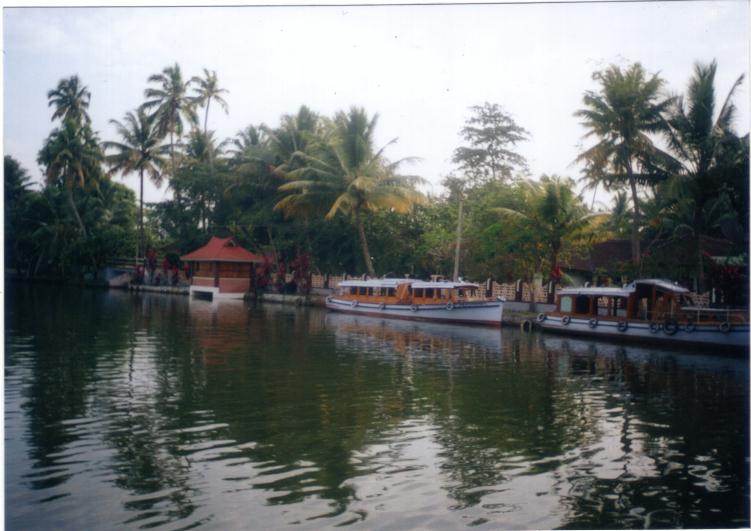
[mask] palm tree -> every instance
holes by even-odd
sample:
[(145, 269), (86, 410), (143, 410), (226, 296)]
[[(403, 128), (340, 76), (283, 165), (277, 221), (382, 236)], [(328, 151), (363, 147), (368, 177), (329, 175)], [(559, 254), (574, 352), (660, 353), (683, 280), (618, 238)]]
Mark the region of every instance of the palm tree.
[(369, 275), (376, 276), (365, 233), (363, 216), (370, 212), (386, 209), (401, 213), (407, 213), (415, 204), (424, 202), (424, 196), (415, 189), (415, 183), (422, 182), (420, 178), (396, 175), (396, 168), (404, 159), (394, 163), (387, 162), (382, 155), (385, 147), (376, 152), (373, 146), (373, 137), (378, 115), (369, 120), (364, 108), (352, 107), (348, 113), (338, 112), (335, 118), (331, 137), (323, 140), (310, 149), (310, 153), (296, 152), (294, 157), (304, 163), (298, 168), (287, 171), (285, 175), (289, 182), (281, 186), (280, 190), (291, 194), (277, 204), (276, 208), (287, 211), (294, 210), (312, 198), (330, 205), (324, 218), (331, 219), (340, 213), (350, 216), (357, 229), (365, 264)]
[(696, 260), (696, 277), (699, 290), (704, 290), (704, 281), (702, 237), (716, 225), (721, 210), (728, 213), (726, 208), (718, 210), (718, 205), (728, 205), (722, 196), (722, 188), (727, 176), (738, 163), (737, 154), (747, 152), (742, 141), (733, 129), (735, 106), (732, 102), (733, 94), (743, 80), (743, 74), (734, 82), (719, 112), (715, 115), (715, 90), (714, 83), (717, 67), (716, 60), (708, 64), (695, 63), (693, 76), (689, 82), (687, 95), (674, 98), (670, 108), (667, 135), (670, 149), (679, 164), (678, 170), (669, 182), (671, 193), (681, 205), (677, 210), (683, 212), (683, 219), (687, 222), (681, 225), (692, 233)]
[[(174, 177), (176, 169), (175, 150), (175, 134), (179, 141), (184, 129), (183, 118), (194, 124), (197, 120), (194, 108), (194, 100), (187, 93), (191, 81), (183, 82), (182, 74), (179, 66), (176, 62), (173, 66), (164, 68), (162, 73), (153, 75), (148, 78), (148, 82), (157, 84), (157, 87), (150, 87), (145, 90), (146, 101), (142, 104), (142, 108), (147, 111), (154, 109), (153, 115), (156, 119), (158, 130), (163, 137), (169, 134), (169, 141), (171, 165), (170, 175)], [(176, 190), (177, 199), (179, 204), (179, 190)]]
[(58, 184), (65, 187), (69, 205), (79, 227), (81, 234), (86, 238), (86, 230), (76, 207), (73, 197), (73, 188), (77, 187), (83, 189), (95, 186), (102, 175), (100, 165), (103, 160), (103, 156), (96, 136), (88, 125), (82, 125), (71, 119), (64, 121), (61, 128), (53, 130), (38, 155), (38, 163), (44, 167), (48, 186)]
[(48, 91), (48, 106), (54, 106), (55, 110), (52, 116), (52, 121), (59, 117), (62, 122), (72, 120), (83, 125), (87, 125), (91, 123), (87, 110), (90, 104), (91, 94), (86, 86), (82, 86), (77, 75), (74, 75), (69, 78), (60, 80), (56, 89)]
[(609, 217), (606, 213), (589, 213), (579, 196), (574, 193), (574, 181), (556, 176), (543, 176), (539, 182), (527, 181), (519, 184), (525, 189), (526, 205), (524, 211), (507, 208), (499, 208), (495, 210), (502, 215), (525, 222), (535, 229), (538, 243), (548, 250), (551, 273), (557, 273), (559, 268), (558, 259), (565, 246), (584, 241), (592, 235), (595, 227)]
[(203, 78), (195, 76), (191, 78), (190, 82), (194, 83), (194, 90), (195, 94), (194, 101), (196, 105), (205, 106), (204, 127), (204, 135), (207, 134), (207, 124), (209, 112), (209, 108), (212, 100), (216, 101), (223, 109), (227, 114), (228, 110), (228, 105), (221, 95), (229, 92), (219, 87), (217, 76), (215, 71), (210, 71), (205, 68), (203, 70), (204, 74)]
[(607, 188), (626, 185), (630, 188), (634, 211), (631, 235), (633, 265), (639, 267), (641, 254), (639, 237), (640, 221), (640, 210), (637, 184), (653, 183), (658, 177), (657, 169), (669, 163), (670, 157), (655, 146), (648, 135), (666, 130), (664, 115), (673, 100), (669, 99), (660, 100), (659, 93), (664, 81), (656, 74), (648, 76), (640, 64), (636, 63), (623, 72), (620, 67), (612, 65), (605, 70), (593, 73), (593, 79), (600, 83), (600, 92), (586, 91), (583, 100), (585, 107), (573, 113), (583, 119), (582, 123), (588, 130), (584, 137), (596, 136), (600, 141), (577, 156), (576, 161), (586, 163), (585, 176), (592, 182), (602, 181)]
[(109, 121), (115, 127), (122, 142), (104, 142), (103, 147), (114, 152), (106, 157), (106, 161), (110, 167), (110, 174), (120, 173), (124, 176), (133, 172), (138, 172), (140, 181), (139, 224), (139, 246), (137, 250), (137, 257), (141, 256), (140, 252), (145, 252), (145, 243), (143, 219), (143, 196), (144, 174), (159, 188), (163, 181), (162, 171), (166, 166), (166, 157), (167, 146), (161, 145), (161, 137), (154, 117), (147, 115), (143, 109), (138, 109), (136, 113), (128, 112), (125, 116), (124, 123), (114, 120)]

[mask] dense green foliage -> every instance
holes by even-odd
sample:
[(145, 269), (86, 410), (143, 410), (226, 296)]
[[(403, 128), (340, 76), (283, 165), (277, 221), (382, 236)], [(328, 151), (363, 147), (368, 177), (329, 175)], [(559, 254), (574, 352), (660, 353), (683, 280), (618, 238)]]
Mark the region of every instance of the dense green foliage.
[[(278, 125), (250, 124), (233, 138), (220, 141), (207, 126), (211, 102), (229, 111), (218, 76), (206, 68), (201, 77), (184, 78), (177, 63), (148, 78), (144, 105), (112, 122), (117, 140), (100, 142), (87, 114), (92, 96), (76, 75), (62, 81), (47, 95), (57, 124), (40, 149), (38, 160), (47, 179), (42, 190), (31, 189), (27, 172), (11, 157), (5, 157), (5, 216), (6, 266), (23, 274), (67, 277), (92, 273), (114, 257), (142, 257), (149, 246), (162, 254), (180, 255), (204, 244), (212, 235), (236, 237), (240, 244), (270, 257), (278, 266), (306, 256), (315, 272), (330, 273), (452, 276), (455, 266), (463, 277), (507, 281), (555, 278), (597, 241), (630, 237), (634, 243), (633, 263), (611, 272), (630, 277), (648, 273), (705, 286), (712, 283), (702, 243), (707, 236), (731, 241), (731, 255), (744, 253), (748, 244), (748, 134), (742, 137), (734, 130), (732, 97), (740, 78), (717, 111), (714, 92), (715, 64), (697, 65), (684, 96), (665, 94), (663, 80), (636, 64), (626, 68), (613, 66), (593, 75), (600, 90), (585, 93), (578, 116), (595, 144), (581, 152), (584, 182), (616, 192), (610, 211), (593, 211), (594, 205), (585, 205), (574, 181), (566, 177), (529, 177), (526, 161), (516, 150), (519, 143), (533, 139), (500, 105), (488, 103), (472, 107), (460, 134), (464, 142), (452, 153), (457, 173), (444, 177), (445, 194), (425, 197), (421, 178), (401, 173), (406, 160), (387, 160), (388, 147), (373, 144), (377, 117), (356, 106), (328, 118), (302, 105), (296, 113), (282, 116)], [(135, 194), (109, 179), (130, 174), (170, 187), (171, 199), (138, 207)], [(656, 250), (685, 247), (688, 240), (692, 259), (687, 260)]]

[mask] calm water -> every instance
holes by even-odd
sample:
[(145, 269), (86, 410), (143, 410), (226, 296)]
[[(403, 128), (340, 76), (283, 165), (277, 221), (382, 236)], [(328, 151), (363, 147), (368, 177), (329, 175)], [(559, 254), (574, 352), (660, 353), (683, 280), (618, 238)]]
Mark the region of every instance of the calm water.
[(5, 358), (5, 510), (8, 529), (193, 528), (302, 529), (344, 526), (367, 529), (548, 528), (736, 527), (749, 525), (749, 367), (746, 359), (626, 347), (516, 331), (410, 324), (329, 314), (325, 311), (231, 303), (217, 306), (169, 296), (8, 285), (6, 297)]

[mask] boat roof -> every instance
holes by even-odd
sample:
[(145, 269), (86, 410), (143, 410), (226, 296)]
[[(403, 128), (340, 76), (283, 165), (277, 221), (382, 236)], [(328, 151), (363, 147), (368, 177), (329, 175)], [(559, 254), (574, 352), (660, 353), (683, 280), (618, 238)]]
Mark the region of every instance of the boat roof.
[(460, 281), (462, 282), (442, 281), (423, 281), (418, 279), (404, 278), (386, 278), (382, 279), (352, 280), (342, 281), (338, 283), (338, 287), (359, 287), (388, 288), (395, 288), (401, 284), (407, 283), (412, 285), (413, 288), (432, 288), (441, 289), (472, 288), (476, 289), (480, 286), (475, 283)]
[(624, 287), (573, 287), (560, 289), (560, 295), (591, 295), (614, 296), (621, 296), (626, 297), (635, 292), (637, 285), (651, 285), (659, 288), (665, 291), (670, 291), (676, 293), (689, 293), (689, 290), (684, 288), (665, 279), (639, 279)]

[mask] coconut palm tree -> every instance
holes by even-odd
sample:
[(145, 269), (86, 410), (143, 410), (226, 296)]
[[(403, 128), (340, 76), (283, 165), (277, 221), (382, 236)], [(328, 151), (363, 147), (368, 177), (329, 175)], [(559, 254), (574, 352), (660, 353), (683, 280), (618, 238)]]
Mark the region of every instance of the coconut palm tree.
[(670, 162), (670, 157), (655, 146), (649, 135), (663, 131), (667, 128), (664, 115), (673, 100), (660, 98), (660, 91), (664, 82), (657, 74), (649, 76), (638, 62), (624, 70), (614, 64), (603, 71), (595, 72), (592, 78), (600, 84), (599, 92), (587, 91), (583, 99), (585, 107), (575, 112), (575, 116), (582, 118), (582, 124), (588, 129), (585, 138), (596, 137), (598, 142), (580, 154), (575, 161), (586, 163), (585, 176), (592, 182), (603, 182), (607, 188), (626, 186), (630, 188), (633, 205), (633, 222), (631, 234), (633, 265), (639, 267), (641, 254), (639, 237), (640, 221), (640, 209), (637, 185), (651, 183), (661, 176), (657, 170)]
[(100, 165), (104, 159), (96, 136), (88, 125), (83, 125), (72, 119), (64, 121), (61, 128), (54, 129), (44, 144), (38, 155), (38, 163), (45, 168), (46, 181), (48, 185), (60, 185), (65, 188), (69, 205), (83, 237), (87, 237), (86, 230), (76, 207), (73, 195), (73, 188), (77, 187), (83, 189), (96, 187), (98, 180), (102, 177)]
[[(722, 190), (727, 175), (733, 172), (733, 167), (738, 165), (739, 154), (748, 156), (746, 147), (733, 128), (735, 109), (732, 99), (734, 93), (743, 80), (743, 75), (737, 78), (727, 95), (721, 108), (716, 112), (715, 88), (714, 84), (717, 67), (716, 60), (708, 64), (695, 63), (693, 77), (689, 80), (687, 95), (674, 98), (669, 112), (667, 137), (670, 149), (679, 164), (679, 168), (669, 182), (670, 195), (680, 204), (675, 210), (683, 213), (681, 226), (692, 234), (696, 259), (696, 276), (699, 289), (704, 290), (703, 250), (701, 237), (717, 226), (719, 214), (723, 211), (728, 215), (727, 200), (722, 198)], [(718, 209), (719, 204), (726, 206)]]
[(548, 249), (551, 273), (556, 274), (559, 270), (559, 255), (566, 246), (584, 241), (593, 235), (593, 229), (608, 219), (609, 215), (605, 213), (589, 213), (582, 200), (574, 191), (574, 181), (556, 176), (543, 176), (539, 182), (525, 181), (519, 184), (524, 188), (526, 206), (524, 211), (507, 208), (495, 209), (501, 215), (528, 223), (536, 231), (538, 244)]
[(48, 106), (55, 107), (52, 117), (52, 121), (59, 117), (63, 121), (72, 120), (83, 125), (87, 125), (91, 123), (87, 110), (90, 104), (91, 94), (86, 86), (81, 86), (81, 82), (76, 74), (69, 78), (60, 80), (56, 89), (48, 91)]
[[(156, 121), (159, 133), (163, 136), (169, 135), (169, 145), (171, 165), (170, 175), (174, 177), (176, 169), (175, 142), (183, 135), (184, 125), (183, 119), (187, 119), (191, 123), (196, 123), (197, 119), (194, 108), (194, 99), (187, 94), (191, 81), (183, 82), (180, 66), (176, 63), (174, 65), (163, 69), (162, 73), (153, 75), (148, 78), (148, 83), (155, 83), (157, 87), (150, 87), (145, 90), (146, 101), (142, 104), (142, 108), (147, 111), (152, 110)], [(175, 191), (179, 203), (179, 190)]]
[(349, 112), (338, 112), (334, 120), (332, 135), (310, 147), (310, 153), (296, 152), (293, 157), (303, 163), (299, 168), (286, 171), (285, 176), (289, 181), (279, 189), (290, 194), (276, 205), (279, 209), (288, 211), (298, 207), (312, 197), (322, 201), (326, 199), (327, 211), (325, 218), (330, 219), (341, 213), (350, 217), (357, 229), (365, 264), (369, 275), (376, 276), (369, 250), (364, 225), (364, 215), (383, 209), (407, 213), (415, 204), (425, 202), (424, 196), (416, 190), (415, 186), (422, 179), (395, 174), (398, 165), (408, 159), (390, 163), (383, 158), (384, 147), (375, 152), (373, 138), (378, 115), (369, 120), (364, 108), (352, 107)]
[(228, 93), (228, 90), (219, 87), (216, 72), (203, 68), (204, 78), (196, 76), (192, 77), (190, 82), (194, 84), (193, 89), (195, 93), (194, 100), (195, 104), (201, 106), (205, 106), (204, 127), (203, 131), (205, 136), (207, 133), (207, 124), (210, 105), (212, 100), (216, 101), (227, 114), (228, 112), (228, 106), (225, 100), (223, 99), (222, 94)]
[(112, 151), (105, 159), (110, 168), (110, 175), (120, 173), (124, 176), (134, 172), (139, 173), (139, 246), (137, 250), (137, 257), (143, 256), (139, 252), (145, 252), (145, 241), (143, 219), (143, 196), (144, 174), (159, 188), (163, 181), (162, 171), (167, 165), (166, 157), (168, 147), (161, 144), (161, 139), (154, 116), (149, 116), (143, 109), (139, 109), (135, 112), (129, 112), (125, 115), (124, 123), (114, 120), (110, 120), (111, 124), (115, 126), (117, 133), (121, 138), (120, 142), (107, 141), (103, 143), (104, 149)]

